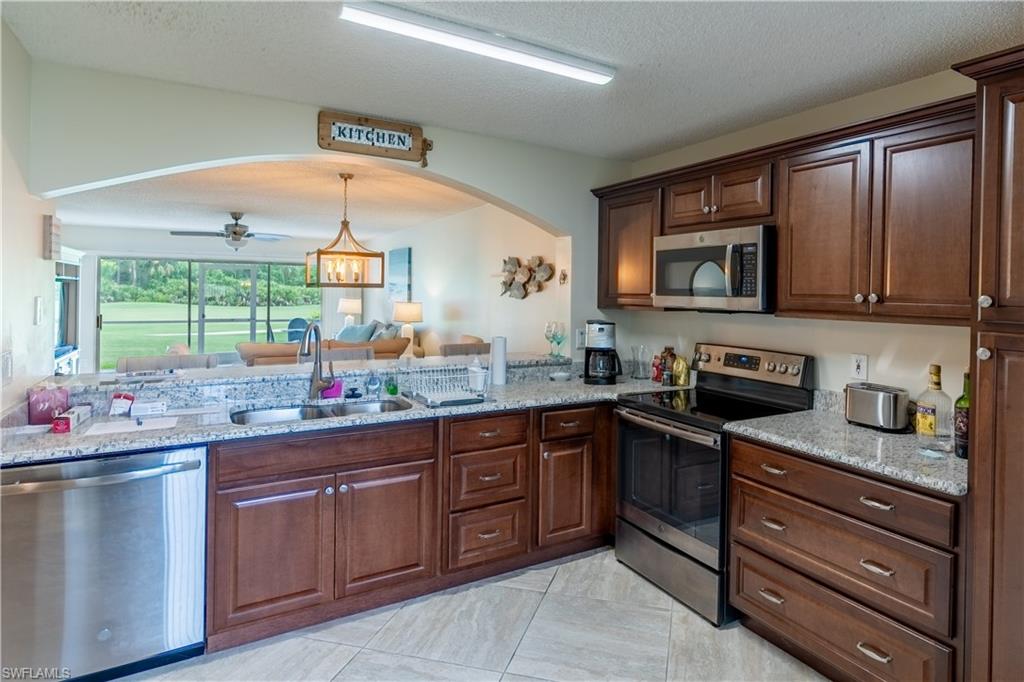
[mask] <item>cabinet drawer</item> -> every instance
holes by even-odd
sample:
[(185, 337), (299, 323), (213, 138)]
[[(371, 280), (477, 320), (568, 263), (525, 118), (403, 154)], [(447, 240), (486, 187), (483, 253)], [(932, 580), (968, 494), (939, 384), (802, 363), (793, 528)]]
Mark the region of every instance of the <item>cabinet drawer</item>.
[(596, 413), (596, 408), (592, 407), (544, 412), (541, 419), (541, 440), (548, 440), (589, 435), (593, 433), (595, 427)]
[(954, 559), (951, 555), (843, 515), (735, 477), (732, 482), (731, 538), (747, 545), (770, 557), (795, 568), (906, 622), (919, 626), (934, 634), (945, 637), (952, 635), (951, 620)]
[(525, 497), (527, 493), (527, 478), (526, 474), (527, 446), (523, 445), (480, 452), (453, 455), (450, 460), (450, 506), (452, 510), (460, 510)]
[(955, 546), (955, 504), (940, 500), (780, 452), (776, 450), (734, 438), (730, 446), (732, 472), (880, 526), (912, 537), (950, 548)]
[(477, 510), (453, 514), (449, 517), (449, 552), (448, 569), (457, 569), (501, 558), (517, 555), (527, 551), (528, 507), (525, 499), (514, 502), (496, 505)]
[(450, 452), (457, 453), (484, 450), (513, 445), (526, 444), (529, 425), (528, 413), (523, 412), (518, 413), (460, 420), (450, 424)]
[(952, 653), (950, 649), (871, 610), (734, 542), (732, 548), (731, 603), (746, 614), (763, 622), (803, 647), (814, 652), (856, 679), (871, 680), (921, 680), (946, 681), (951, 679)]

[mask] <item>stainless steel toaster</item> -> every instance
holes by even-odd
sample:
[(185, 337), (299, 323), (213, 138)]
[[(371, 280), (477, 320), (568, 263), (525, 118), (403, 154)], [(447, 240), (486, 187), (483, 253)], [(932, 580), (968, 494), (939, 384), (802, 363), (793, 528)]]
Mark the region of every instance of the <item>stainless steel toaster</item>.
[(864, 382), (848, 383), (845, 390), (845, 415), (848, 422), (889, 431), (902, 431), (907, 429), (909, 422), (909, 393), (901, 388)]

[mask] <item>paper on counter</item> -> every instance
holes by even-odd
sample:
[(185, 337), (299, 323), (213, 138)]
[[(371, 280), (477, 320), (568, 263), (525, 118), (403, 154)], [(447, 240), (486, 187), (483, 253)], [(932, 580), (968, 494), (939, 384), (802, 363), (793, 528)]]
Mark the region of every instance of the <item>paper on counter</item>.
[(178, 417), (143, 418), (141, 426), (135, 419), (120, 421), (95, 423), (86, 430), (84, 435), (89, 436), (133, 432), (166, 429), (175, 427), (178, 421)]

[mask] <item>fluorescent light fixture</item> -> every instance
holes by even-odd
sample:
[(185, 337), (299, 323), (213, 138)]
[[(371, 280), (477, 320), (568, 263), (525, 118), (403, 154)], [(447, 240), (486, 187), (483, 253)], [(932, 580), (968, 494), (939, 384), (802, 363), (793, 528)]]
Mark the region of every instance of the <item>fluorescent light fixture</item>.
[(495, 34), (376, 2), (360, 2), (355, 4), (344, 4), (340, 16), (344, 20), (507, 62), (594, 84), (605, 85), (614, 78), (614, 70), (606, 66)]

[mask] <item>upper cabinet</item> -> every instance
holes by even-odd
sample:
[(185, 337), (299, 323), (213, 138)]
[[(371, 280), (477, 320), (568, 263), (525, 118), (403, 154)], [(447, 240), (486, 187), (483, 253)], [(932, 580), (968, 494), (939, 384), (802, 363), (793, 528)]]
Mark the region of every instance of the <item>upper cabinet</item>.
[(696, 226), (706, 229), (706, 224), (771, 215), (771, 177), (772, 165), (770, 161), (731, 169), (669, 185), (665, 190), (664, 227), (665, 232), (689, 231)]
[(603, 307), (630, 306), (651, 306), (653, 257), (653, 238), (660, 232), (661, 218), (661, 190), (655, 189), (602, 199), (600, 203), (598, 306)]

